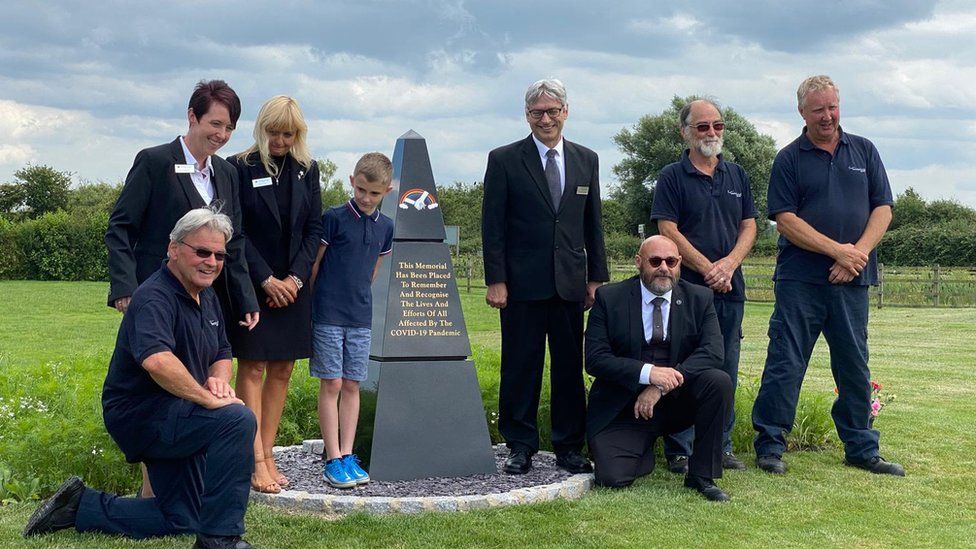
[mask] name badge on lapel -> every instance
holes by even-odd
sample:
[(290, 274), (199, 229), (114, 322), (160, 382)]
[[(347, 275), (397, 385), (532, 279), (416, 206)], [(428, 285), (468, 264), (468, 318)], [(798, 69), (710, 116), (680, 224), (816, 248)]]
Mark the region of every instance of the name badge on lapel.
[(590, 187), (588, 186), (577, 186), (576, 189), (576, 194), (579, 195), (588, 195)]
[(180, 174), (193, 174), (196, 170), (194, 165), (188, 164), (174, 164), (175, 173)]
[(270, 186), (272, 185), (272, 177), (264, 177), (266, 178), (252, 179), (252, 187), (255, 188)]

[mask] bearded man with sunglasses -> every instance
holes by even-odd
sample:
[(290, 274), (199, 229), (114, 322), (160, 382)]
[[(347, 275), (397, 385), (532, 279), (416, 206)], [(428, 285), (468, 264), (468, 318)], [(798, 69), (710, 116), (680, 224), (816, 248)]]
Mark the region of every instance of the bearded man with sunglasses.
[[(700, 99), (688, 103), (679, 110), (680, 134), (687, 146), (679, 162), (672, 163), (661, 170), (655, 189), (651, 220), (656, 221), (660, 233), (675, 241), (686, 266), (685, 280), (712, 289), (715, 309), (723, 336), (725, 357), (721, 369), (731, 377), (734, 392), (737, 380), (745, 296), (745, 284), (740, 266), (755, 242), (757, 212), (754, 204), (748, 175), (742, 166), (722, 159), (724, 124), (720, 109), (712, 100)], [(688, 468), (688, 458), (692, 453), (693, 429), (665, 437), (664, 448), (670, 471), (684, 474)], [(732, 453), (731, 435), (735, 418), (733, 412), (725, 423), (722, 461), (724, 469), (745, 469), (745, 464)]]
[(252, 546), (241, 539), (253, 465), (253, 444), (256, 428), (255, 416), (236, 396), (229, 382), (232, 372), (231, 348), (226, 337), (220, 305), (211, 285), (221, 272), (227, 258), (227, 245), (234, 233), (229, 217), (206, 207), (187, 212), (171, 231), (167, 248), (168, 261), (135, 290), (122, 321), (102, 393), (103, 417), (107, 429), (130, 463), (144, 462), (156, 494), (151, 498), (120, 497), (89, 488), (77, 477), (71, 477), (31, 515), (23, 535), (34, 536), (72, 527), (81, 532), (100, 532), (139, 539), (164, 535), (197, 534), (195, 547), (245, 549)]
[(722, 369), (723, 343), (710, 289), (680, 279), (682, 259), (674, 242), (659, 234), (644, 241), (634, 259), (640, 275), (598, 289), (585, 332), (586, 371), (595, 378), (590, 390), (587, 423), (588, 444), (595, 464), (595, 483), (616, 489), (631, 485), (637, 477), (650, 473), (654, 466), (654, 442), (658, 436), (680, 432), (694, 426), (694, 452), (690, 457), (684, 483), (710, 501), (728, 501), (730, 497), (713, 482), (722, 476), (723, 429), (732, 405), (732, 381)]
[(562, 128), (570, 113), (565, 88), (559, 80), (547, 79), (531, 84), (525, 95), (525, 118), (532, 133), (524, 139), (491, 151), (484, 179), (482, 231), (487, 304), (499, 309), (502, 335), (501, 377), (499, 395), (499, 430), (511, 451), (503, 469), (510, 474), (524, 474), (530, 469), (532, 457), (539, 449), (537, 419), (547, 338), (549, 343), (551, 392), (551, 439), (558, 466), (574, 474), (593, 470), (581, 453), (585, 434), (585, 394), (582, 370), (583, 310), (591, 305), (595, 289), (609, 279), (602, 228), (598, 157), (594, 151), (562, 138)]

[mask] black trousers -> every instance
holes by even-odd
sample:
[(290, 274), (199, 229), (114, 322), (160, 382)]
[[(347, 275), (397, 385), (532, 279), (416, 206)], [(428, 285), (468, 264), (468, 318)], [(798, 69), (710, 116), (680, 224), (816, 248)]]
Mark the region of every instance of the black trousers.
[(501, 377), (499, 399), (499, 432), (505, 439), (509, 448), (524, 450), (534, 454), (539, 448), (539, 436), (537, 422), (545, 355), (545, 346), (548, 338), (550, 361), (550, 389), (551, 440), (555, 452), (581, 451), (585, 436), (585, 392), (582, 374), (583, 302), (566, 301), (556, 296), (546, 300), (509, 302), (500, 315), (502, 338)]
[(683, 431), (691, 426), (695, 427), (693, 452), (689, 460), (689, 474), (713, 479), (722, 477), (723, 428), (733, 403), (732, 381), (725, 372), (717, 369), (710, 369), (687, 376), (683, 385), (665, 396), (655, 405), (652, 419), (634, 419), (632, 400), (607, 427), (589, 438), (589, 448), (595, 467), (595, 481), (598, 485), (610, 487), (626, 487), (633, 483), (636, 478), (650, 473), (654, 466), (654, 441), (660, 436)]

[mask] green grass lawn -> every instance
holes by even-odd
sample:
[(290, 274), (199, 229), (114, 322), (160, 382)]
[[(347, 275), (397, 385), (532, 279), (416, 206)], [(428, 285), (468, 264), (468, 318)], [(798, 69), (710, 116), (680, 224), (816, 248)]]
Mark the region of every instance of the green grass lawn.
[[(660, 469), (623, 491), (595, 490), (578, 501), (463, 513), (379, 517), (360, 515), (328, 520), (313, 516), (285, 513), (260, 505), (251, 505), (247, 517), (248, 539), (260, 547), (475, 546), (488, 547), (555, 546), (615, 547), (620, 546), (769, 547), (775, 546), (966, 547), (976, 546), (976, 439), (972, 425), (976, 412), (976, 370), (973, 366), (973, 342), (976, 338), (976, 309), (912, 309), (888, 308), (871, 312), (870, 336), (873, 377), (898, 397), (875, 422), (882, 433), (882, 455), (906, 466), (906, 478), (880, 477), (842, 466), (842, 449), (835, 444), (820, 452), (789, 452), (785, 457), (791, 471), (780, 478), (757, 471), (747, 448), (738, 451), (751, 467), (745, 472), (730, 472), (719, 483), (734, 497), (730, 505), (711, 504), (681, 485), (680, 478)], [(28, 394), (35, 385), (13, 386), (3, 380), (58, 375), (58, 382), (79, 390), (63, 394), (68, 406), (97, 411), (97, 390), (113, 346), (120, 315), (104, 306), (105, 284), (94, 283), (0, 282), (7, 305), (0, 323), (0, 388)], [(0, 547), (159, 547), (190, 546), (192, 538), (135, 542), (101, 536), (82, 536), (69, 531), (34, 540), (23, 540), (18, 533), (37, 502), (0, 507)], [(487, 393), (497, 388), (499, 341), (498, 315), (484, 305), (482, 292), (461, 293), (481, 382)], [(746, 309), (741, 367), (743, 385), (761, 376), (771, 304), (749, 304)], [(821, 341), (812, 360), (803, 390), (807, 395), (833, 395), (826, 345)], [(135, 469), (122, 465), (114, 447), (81, 462), (86, 467), (112, 467), (135, 483)], [(55, 430), (48, 440), (73, 449), (67, 428)], [(293, 384), (299, 387), (311, 382), (304, 367), (297, 367)], [(9, 438), (0, 438), (0, 463), (10, 447)], [(88, 441), (77, 441), (77, 453), (89, 453)], [(42, 415), (37, 416), (36, 432), (48, 430)], [(35, 436), (31, 433), (0, 432), (3, 437)], [(747, 417), (749, 403), (740, 403), (740, 420)], [(47, 380), (38, 379), (35, 386), (48, 391)], [(60, 455), (72, 459), (68, 449)]]

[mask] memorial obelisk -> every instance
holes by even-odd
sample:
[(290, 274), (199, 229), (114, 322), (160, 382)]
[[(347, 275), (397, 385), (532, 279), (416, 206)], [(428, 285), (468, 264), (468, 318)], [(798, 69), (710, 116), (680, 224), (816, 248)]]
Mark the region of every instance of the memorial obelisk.
[(445, 241), (445, 231), (426, 143), (422, 136), (410, 130), (397, 140), (393, 157), (393, 190), (384, 200), (380, 210), (395, 221), (393, 251), (383, 263), (372, 287), (373, 319), (368, 379), (362, 384), (360, 422), (354, 450), (367, 465), (371, 479), (382, 481), (459, 476), (497, 472), (474, 363), (468, 359), (471, 352), (449, 249)]

